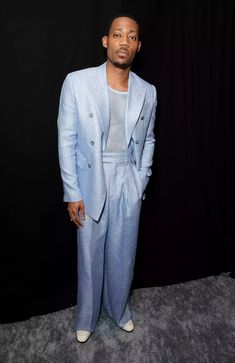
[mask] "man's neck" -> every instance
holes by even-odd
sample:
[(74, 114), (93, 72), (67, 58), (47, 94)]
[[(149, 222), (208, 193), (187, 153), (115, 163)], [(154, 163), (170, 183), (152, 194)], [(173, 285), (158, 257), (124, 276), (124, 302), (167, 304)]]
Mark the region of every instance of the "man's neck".
[(107, 75), (108, 85), (109, 83), (110, 87), (119, 91), (128, 91), (128, 82), (130, 70), (130, 67), (124, 69), (114, 66), (111, 62), (107, 61), (106, 69)]

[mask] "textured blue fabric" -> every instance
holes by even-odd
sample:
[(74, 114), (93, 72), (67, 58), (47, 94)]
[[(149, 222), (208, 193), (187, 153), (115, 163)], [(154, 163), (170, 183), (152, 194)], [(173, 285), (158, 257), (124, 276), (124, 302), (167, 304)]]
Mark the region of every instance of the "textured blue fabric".
[[(83, 199), (87, 214), (92, 218), (98, 221), (105, 202), (106, 192), (102, 162), (102, 154), (107, 142), (110, 118), (109, 94), (106, 71), (106, 62), (100, 66), (85, 69), (69, 73), (63, 83), (60, 99), (58, 118), (58, 147), (60, 168), (64, 191), (64, 201), (78, 201)], [(136, 169), (142, 178), (142, 189), (144, 190), (151, 174), (151, 169), (155, 140), (154, 133), (155, 111), (157, 102), (156, 95), (156, 90), (154, 86), (146, 82), (134, 73), (130, 71), (128, 83), (128, 95), (125, 119), (125, 137), (129, 156), (135, 163)]]
[(155, 87), (142, 79), (132, 72), (129, 73), (124, 135), (126, 143), (126, 153), (117, 155), (104, 153), (108, 138), (110, 122), (110, 111), (109, 94), (105, 63), (97, 67), (89, 68), (69, 73), (63, 83), (60, 99), (58, 118), (58, 147), (60, 168), (64, 191), (64, 201), (73, 202), (83, 199), (85, 207), (86, 217), (83, 228), (79, 229), (77, 233), (77, 268), (78, 276), (76, 329), (93, 331), (96, 325), (102, 302), (107, 313), (119, 326), (123, 326), (131, 317), (129, 306), (129, 293), (133, 274), (141, 201), (151, 173), (151, 168), (155, 143), (154, 129), (157, 100)]
[(127, 155), (123, 154), (115, 155), (104, 155), (104, 160), (103, 164), (107, 191), (107, 197), (99, 222), (95, 221), (87, 215), (84, 223), (84, 227), (78, 230), (77, 238), (78, 254), (78, 263), (77, 316), (75, 329), (94, 331), (98, 320), (102, 303), (107, 314), (120, 326), (124, 326), (127, 321), (132, 318), (129, 306), (130, 290), (133, 274), (135, 258), (139, 219), (142, 196), (141, 184), (136, 183), (135, 170), (135, 166), (127, 159)]

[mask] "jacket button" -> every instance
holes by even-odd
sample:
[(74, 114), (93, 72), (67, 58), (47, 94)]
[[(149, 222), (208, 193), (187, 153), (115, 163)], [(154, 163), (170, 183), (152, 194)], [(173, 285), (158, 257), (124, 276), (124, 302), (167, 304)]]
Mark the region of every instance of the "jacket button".
[(137, 140), (136, 139), (135, 144), (139, 144), (139, 140)]
[(91, 164), (88, 164), (88, 167), (91, 168)]
[(90, 141), (90, 144), (93, 145), (94, 145), (94, 141)]
[(144, 118), (144, 116), (141, 116), (141, 120), (145, 119)]
[(93, 113), (89, 113), (89, 117), (93, 118), (91, 117), (93, 117)]

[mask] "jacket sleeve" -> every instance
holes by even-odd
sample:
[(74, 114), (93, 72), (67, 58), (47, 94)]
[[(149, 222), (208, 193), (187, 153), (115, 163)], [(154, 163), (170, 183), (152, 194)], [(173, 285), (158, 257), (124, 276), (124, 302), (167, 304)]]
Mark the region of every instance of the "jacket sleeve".
[(148, 180), (152, 173), (151, 168), (153, 160), (153, 156), (155, 144), (155, 140), (154, 129), (156, 113), (157, 101), (157, 94), (156, 89), (153, 85), (153, 101), (151, 113), (150, 120), (147, 132), (143, 150), (141, 166), (139, 173), (142, 178), (147, 178)]
[(57, 117), (58, 140), (58, 150), (60, 170), (62, 180), (63, 184), (64, 192), (63, 200), (66, 202), (73, 201), (78, 201), (82, 199), (81, 191), (78, 185), (78, 181), (76, 169), (76, 151), (75, 153), (78, 134), (77, 136), (76, 116), (75, 101), (73, 87), (71, 79), (70, 74), (68, 74), (63, 83), (60, 96), (58, 118)]

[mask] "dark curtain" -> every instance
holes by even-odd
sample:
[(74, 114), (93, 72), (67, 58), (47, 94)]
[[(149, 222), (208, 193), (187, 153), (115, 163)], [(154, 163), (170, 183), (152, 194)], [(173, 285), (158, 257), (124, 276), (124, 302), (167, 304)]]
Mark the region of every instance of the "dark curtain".
[(101, 39), (107, 22), (112, 15), (122, 12), (129, 12), (138, 18), (142, 26), (143, 41), (142, 49), (133, 65), (133, 71), (157, 87), (158, 95), (157, 121), (155, 130), (157, 141), (154, 157), (153, 174), (148, 186), (142, 208), (133, 288), (156, 286), (181, 282), (227, 271), (234, 271), (234, 102), (234, 85), (235, 43), (234, 36), (235, 6), (233, 0), (153, 0), (141, 5), (133, 1), (125, 1), (115, 4), (108, 1), (93, 2), (88, 0), (84, 3), (68, 3), (54, 7), (34, 4), (24, 9), (20, 2), (14, 7), (7, 4), (2, 5), (1, 40), (1, 192), (1, 248), (0, 252), (1, 312), (1, 322), (22, 320), (32, 316), (62, 309), (76, 304), (76, 230), (68, 218), (66, 206), (62, 201), (62, 191), (57, 152), (57, 128), (56, 124), (59, 98), (62, 83), (67, 73), (84, 67), (100, 65), (105, 59), (105, 53), (101, 45)]

